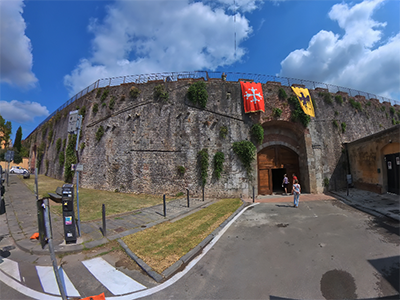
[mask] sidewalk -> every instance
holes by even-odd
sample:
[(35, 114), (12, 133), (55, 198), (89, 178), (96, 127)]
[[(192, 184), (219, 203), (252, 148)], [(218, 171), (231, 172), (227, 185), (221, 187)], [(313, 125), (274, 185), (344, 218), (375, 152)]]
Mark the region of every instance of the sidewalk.
[[(322, 200), (330, 200), (337, 199), (342, 201), (348, 205), (375, 216), (385, 216), (397, 221), (400, 221), (400, 196), (395, 194), (377, 194), (372, 192), (351, 188), (350, 187), (348, 196), (346, 190), (332, 191), (328, 194), (311, 194), (303, 193), (300, 197), (300, 204), (302, 202)], [(266, 203), (278, 203), (280, 202), (293, 203), (293, 195), (267, 195), (265, 196), (260, 196), (256, 197), (255, 202)], [(252, 202), (252, 199), (247, 199), (248, 202)]]
[[(145, 229), (166, 221), (181, 217), (213, 203), (213, 199), (205, 199), (204, 203), (201, 199), (190, 199), (190, 208), (187, 207), (187, 200), (183, 198), (169, 202), (167, 206), (167, 216), (163, 217), (163, 208), (162, 204), (107, 218), (106, 223), (106, 237), (103, 236), (100, 230), (102, 226), (102, 220), (81, 223), (81, 237), (78, 237), (76, 244), (65, 244), (62, 217), (55, 215), (51, 215), (51, 219), (53, 238), (53, 243), (56, 253), (68, 253), (79, 252), (85, 249), (92, 248), (108, 242)], [(35, 196), (16, 175), (10, 175), (9, 180), (9, 186), (6, 186), (6, 192), (5, 196), (7, 221), (9, 230), (16, 244), (19, 248), (32, 254), (47, 255), (49, 250), (47, 244), (43, 250), (38, 240), (29, 240), (33, 233), (38, 232), (36, 200)], [(378, 194), (350, 188), (348, 197), (346, 190), (334, 192), (328, 194), (301, 194), (300, 203), (304, 201), (318, 201), (338, 199), (351, 206), (376, 216), (386, 216), (400, 222), (400, 196), (392, 194)], [(273, 195), (255, 197), (255, 202), (266, 203), (293, 203), (293, 196)], [(252, 199), (245, 199), (246, 202), (252, 202)]]
[[(63, 221), (62, 217), (54, 214), (51, 215), (51, 220), (53, 239), (53, 243), (56, 254), (65, 253), (72, 253), (95, 247), (108, 242), (145, 229), (166, 221), (181, 217), (213, 203), (213, 199), (205, 199), (204, 203), (201, 199), (190, 199), (190, 208), (187, 207), (187, 198), (167, 202), (166, 217), (163, 216), (163, 204), (146, 208), (123, 214), (111, 216), (106, 218), (106, 238), (101, 234), (102, 220), (81, 223), (81, 237), (78, 237), (76, 244), (66, 244), (64, 237)], [(16, 244), (19, 248), (32, 254), (45, 255), (49, 253), (48, 244), (43, 250), (38, 240), (31, 240), (30, 237), (36, 232), (38, 232), (36, 200), (35, 196), (16, 175), (9, 176), (9, 186), (6, 185), (6, 191), (5, 196), (7, 221), (9, 230)], [(161, 197), (159, 202), (163, 203)]]

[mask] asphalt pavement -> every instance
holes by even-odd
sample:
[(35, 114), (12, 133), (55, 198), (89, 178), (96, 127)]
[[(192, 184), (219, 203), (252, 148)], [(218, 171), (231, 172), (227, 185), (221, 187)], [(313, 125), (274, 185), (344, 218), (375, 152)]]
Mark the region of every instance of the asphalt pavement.
[[(84, 250), (91, 249), (108, 242), (150, 227), (163, 222), (180, 218), (212, 203), (217, 199), (205, 199), (204, 203), (201, 199), (191, 199), (189, 209), (185, 198), (169, 202), (167, 206), (166, 217), (162, 215), (163, 211), (162, 198), (159, 205), (116, 216), (107, 216), (106, 238), (102, 234), (102, 220), (81, 223), (81, 235), (78, 239), (76, 244), (66, 244), (64, 240), (64, 232), (61, 216), (52, 215), (52, 230), (56, 254), (79, 253)], [(47, 245), (42, 249), (39, 241), (30, 239), (33, 233), (38, 232), (36, 201), (35, 195), (29, 190), (18, 176), (12, 174), (9, 178), (9, 184), (6, 188), (6, 221), (9, 233), (18, 248), (31, 254), (48, 256), (49, 252)], [(333, 200), (337, 199), (350, 206), (375, 216), (384, 216), (398, 222), (400, 218), (400, 196), (391, 194), (377, 194), (355, 189), (338, 191), (327, 194), (302, 194), (300, 198), (300, 204), (315, 201)], [(293, 196), (287, 195), (271, 195), (267, 196), (258, 196), (253, 202), (266, 203), (286, 203), (285, 207), (291, 207), (293, 200)], [(206, 245), (212, 241), (216, 234), (212, 234), (205, 240), (201, 246), (194, 249), (197, 253), (191, 253), (192, 258), (198, 255)], [(242, 199), (246, 203), (238, 210), (236, 214), (252, 203), (254, 199)], [(145, 286), (157, 285), (156, 277), (154, 282)], [(179, 271), (183, 266), (178, 266), (174, 271)], [(105, 263), (101, 261), (95, 263), (100, 264)], [(225, 222), (219, 230), (228, 222)]]

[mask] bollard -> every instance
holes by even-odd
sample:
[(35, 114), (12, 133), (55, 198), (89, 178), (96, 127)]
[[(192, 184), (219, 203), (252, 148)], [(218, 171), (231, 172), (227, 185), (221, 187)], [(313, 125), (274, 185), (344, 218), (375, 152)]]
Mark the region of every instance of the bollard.
[(255, 189), (253, 185), (253, 204), (255, 201)]
[(166, 197), (164, 193), (163, 198), (163, 205), (164, 217), (166, 217), (166, 198), (164, 197)]
[(204, 186), (203, 184), (202, 191), (202, 201), (204, 201)]
[(190, 207), (189, 196), (189, 189), (185, 189), (187, 190), (187, 207), (189, 208)]
[(102, 204), (102, 220), (103, 236), (106, 236), (106, 221), (105, 214), (106, 216), (105, 209), (105, 204)]

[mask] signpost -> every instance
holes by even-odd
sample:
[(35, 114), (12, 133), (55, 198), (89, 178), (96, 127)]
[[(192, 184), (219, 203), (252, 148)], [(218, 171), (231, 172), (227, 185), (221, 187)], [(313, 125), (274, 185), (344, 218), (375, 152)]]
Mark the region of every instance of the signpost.
[(10, 161), (14, 160), (14, 151), (8, 150), (5, 155), (5, 159), (8, 163), (7, 178), (7, 186), (9, 186), (9, 177), (10, 165)]
[(78, 110), (74, 110), (76, 111), (71, 111), (69, 115), (68, 132), (69, 133), (73, 134), (77, 134), (76, 145), (76, 149), (77, 164), (71, 166), (72, 170), (76, 171), (76, 187), (77, 209), (77, 222), (78, 236), (81, 236), (80, 225), (80, 221), (79, 200), (79, 172), (84, 170), (83, 169), (83, 165), (79, 163), (78, 146), (80, 135), (80, 131), (83, 117), (80, 115), (78, 115)]

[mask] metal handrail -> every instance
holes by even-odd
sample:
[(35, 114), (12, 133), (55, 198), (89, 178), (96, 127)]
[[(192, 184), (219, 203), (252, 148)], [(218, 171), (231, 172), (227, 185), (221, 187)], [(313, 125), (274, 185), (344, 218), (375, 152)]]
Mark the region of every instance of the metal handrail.
[(95, 89), (110, 86), (117, 86), (122, 84), (131, 83), (141, 84), (157, 80), (162, 80), (167, 82), (172, 81), (176, 81), (179, 79), (197, 79), (202, 78), (207, 81), (210, 79), (222, 78), (223, 75), (226, 76), (226, 81), (237, 81), (241, 79), (253, 80), (256, 82), (265, 83), (269, 81), (279, 82), (284, 86), (290, 86), (294, 84), (298, 84), (303, 85), (309, 89), (323, 88), (332, 93), (343, 92), (348, 93), (350, 97), (354, 97), (358, 95), (364, 96), (367, 100), (374, 98), (382, 102), (388, 102), (392, 105), (396, 104), (400, 106), (400, 102), (395, 100), (369, 93), (325, 83), (308, 80), (282, 77), (271, 75), (264, 75), (249, 73), (243, 73), (215, 71), (193, 71), (191, 72), (172, 72), (131, 75), (107, 78), (100, 79), (78, 93), (66, 102), (37, 126), (37, 128), (44, 124), (60, 111), (78, 99)]

